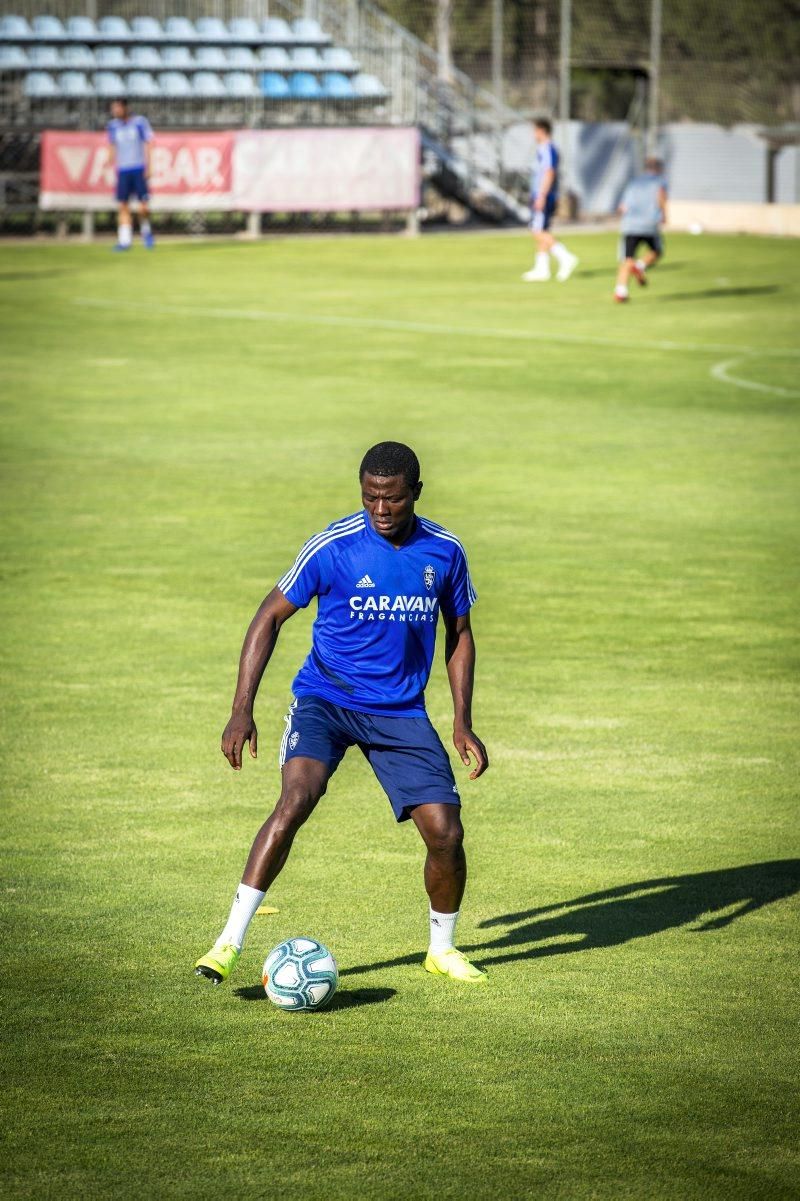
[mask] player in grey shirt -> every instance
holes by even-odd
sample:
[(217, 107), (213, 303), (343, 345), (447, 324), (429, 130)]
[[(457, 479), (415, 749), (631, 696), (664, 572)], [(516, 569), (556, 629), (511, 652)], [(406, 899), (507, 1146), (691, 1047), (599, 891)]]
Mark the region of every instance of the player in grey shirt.
[[(622, 215), (620, 249), (620, 261), (614, 295), (615, 302), (626, 303), (629, 298), (628, 282), (632, 274), (641, 286), (646, 284), (646, 273), (663, 255), (661, 228), (666, 219), (667, 188), (663, 173), (663, 164), (659, 158), (650, 157), (645, 160), (645, 173), (634, 178), (626, 187), (619, 210)], [(636, 257), (641, 243), (648, 247), (642, 257)]]

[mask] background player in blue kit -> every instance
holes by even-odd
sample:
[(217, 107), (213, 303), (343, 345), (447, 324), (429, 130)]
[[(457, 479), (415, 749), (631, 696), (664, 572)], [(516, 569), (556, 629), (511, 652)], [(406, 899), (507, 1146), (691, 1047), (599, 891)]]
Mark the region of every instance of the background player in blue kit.
[[(629, 300), (629, 279), (632, 274), (640, 285), (646, 285), (646, 273), (663, 255), (662, 225), (666, 220), (667, 188), (661, 159), (650, 157), (645, 160), (645, 172), (631, 180), (625, 189), (619, 209), (622, 215), (619, 263), (614, 298), (619, 304)], [(637, 257), (639, 248), (643, 243), (647, 249), (642, 257)]]
[(566, 281), (575, 269), (579, 261), (562, 243), (558, 242), (550, 232), (551, 223), (556, 211), (559, 194), (559, 152), (551, 140), (552, 128), (549, 120), (542, 118), (534, 122), (534, 134), (537, 145), (536, 155), (531, 175), (531, 218), (530, 227), (537, 244), (537, 254), (533, 268), (521, 277), (528, 282), (542, 282), (550, 279), (550, 256), (556, 259), (558, 266), (557, 279), (562, 282)]
[(356, 744), (367, 758), (388, 797), (397, 821), (413, 820), (427, 847), (424, 878), (429, 899), (430, 943), (424, 966), (429, 972), (467, 983), (484, 983), (487, 977), (454, 948), (453, 938), (467, 876), (459, 795), (448, 756), (425, 711), (424, 692), (431, 669), (439, 610), (445, 622), (445, 658), (454, 706), (454, 746), (476, 780), (489, 767), (486, 749), (471, 727), (475, 654), (469, 612), (476, 598), (462, 545), (448, 530), (414, 513), (422, 487), (417, 456), (404, 444), (384, 441), (367, 452), (360, 467), (363, 509), (312, 537), (257, 611), (244, 640), (232, 713), (222, 737), (222, 750), (234, 770), (240, 770), (245, 741), (256, 758), (258, 736), (252, 713), (257, 689), (284, 622), (316, 597), (318, 602), (310, 653), (296, 676), (280, 754), (282, 788), (276, 807), (255, 838), (226, 925), (212, 949), (195, 964), (196, 973), (217, 983), (227, 978), (239, 959), (246, 930), (268, 888), (285, 864), (297, 831), (311, 814), (347, 749)]
[(107, 127), (108, 136), (115, 153), (117, 181), (115, 195), (119, 206), (118, 217), (118, 240), (114, 250), (123, 251), (130, 249), (132, 242), (132, 217), (130, 203), (132, 198), (138, 200), (140, 229), (144, 246), (149, 249), (153, 249), (154, 243), (149, 217), (149, 186), (150, 144), (154, 135), (146, 117), (130, 114), (127, 99), (119, 98), (113, 101), (111, 107), (112, 118)]

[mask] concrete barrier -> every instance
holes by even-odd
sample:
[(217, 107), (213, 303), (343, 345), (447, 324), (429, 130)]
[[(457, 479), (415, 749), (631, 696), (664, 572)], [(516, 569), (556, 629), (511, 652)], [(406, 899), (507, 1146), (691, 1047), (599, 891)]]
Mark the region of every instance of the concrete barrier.
[(775, 204), (736, 202), (679, 200), (670, 199), (668, 204), (669, 230), (694, 232), (739, 233), (800, 237), (800, 204)]

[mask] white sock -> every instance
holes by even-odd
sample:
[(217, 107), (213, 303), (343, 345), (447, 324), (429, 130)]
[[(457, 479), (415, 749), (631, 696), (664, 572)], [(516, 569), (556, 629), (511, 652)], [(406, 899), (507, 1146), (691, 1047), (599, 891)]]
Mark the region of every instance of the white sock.
[(645, 272), (648, 267), (642, 258), (636, 260), (636, 266), (640, 271)]
[(237, 889), (228, 920), (215, 945), (228, 944), (241, 948), (249, 925), (256, 911), (265, 897), (265, 892), (240, 883)]
[(572, 255), (563, 244), (559, 242), (555, 242), (549, 253), (556, 259), (560, 266), (563, 266), (571, 261)]
[(447, 914), (436, 912), (431, 907), (429, 911), (430, 923), (430, 950), (435, 953), (440, 953), (453, 949), (454, 945), (453, 939), (455, 928), (459, 915), (459, 911)]
[(615, 294), (622, 298), (627, 298), (629, 293), (628, 291), (628, 287), (624, 285), (617, 284), (615, 288)]
[(535, 259), (534, 269), (541, 272), (549, 272), (549, 257), (547, 252), (537, 252)]
[(151, 226), (149, 220), (143, 219), (140, 223), (140, 231), (143, 238), (151, 233)]
[(128, 247), (132, 245), (132, 226), (128, 223), (120, 223), (118, 227), (118, 245)]

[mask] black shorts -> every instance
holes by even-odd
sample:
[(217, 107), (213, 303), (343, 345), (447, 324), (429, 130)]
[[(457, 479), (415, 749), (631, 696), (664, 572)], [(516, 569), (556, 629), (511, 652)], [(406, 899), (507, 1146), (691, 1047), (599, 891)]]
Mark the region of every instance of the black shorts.
[(649, 247), (659, 256), (663, 256), (663, 243), (661, 235), (657, 234), (627, 234), (623, 236), (624, 258), (635, 258), (638, 247), (642, 243)]

